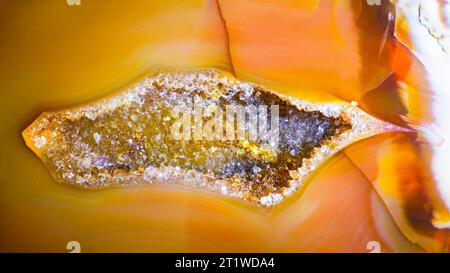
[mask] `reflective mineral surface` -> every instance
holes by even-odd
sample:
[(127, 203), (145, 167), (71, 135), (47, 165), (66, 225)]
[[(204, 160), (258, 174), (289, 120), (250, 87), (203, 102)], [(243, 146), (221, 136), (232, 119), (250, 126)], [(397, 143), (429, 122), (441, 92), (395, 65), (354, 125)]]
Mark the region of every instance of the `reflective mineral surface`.
[(27, 143), (45, 162), (56, 179), (60, 182), (91, 188), (143, 183), (175, 183), (207, 189), (265, 206), (275, 205), (291, 194), (314, 169), (322, 161), (351, 142), (396, 127), (372, 118), (351, 104), (314, 104), (281, 96), (254, 84), (238, 81), (216, 70), (199, 70), (195, 71), (156, 72), (116, 96), (88, 105), (68, 110), (44, 114), (23, 133)]

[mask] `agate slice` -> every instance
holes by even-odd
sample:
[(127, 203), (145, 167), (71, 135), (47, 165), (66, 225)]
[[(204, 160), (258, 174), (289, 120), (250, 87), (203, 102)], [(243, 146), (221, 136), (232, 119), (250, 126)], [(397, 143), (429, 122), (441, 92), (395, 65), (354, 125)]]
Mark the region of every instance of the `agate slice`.
[[(355, 103), (313, 103), (280, 95), (261, 86), (237, 80), (230, 75), (211, 69), (186, 71), (155, 71), (138, 83), (114, 96), (83, 106), (56, 112), (42, 114), (23, 134), (27, 144), (45, 163), (58, 182), (89, 188), (101, 188), (134, 184), (155, 183), (178, 184), (212, 191), (249, 202), (258, 206), (270, 207), (279, 203), (298, 189), (306, 178), (325, 160), (350, 143), (384, 131), (402, 130), (400, 128), (376, 119), (359, 109)], [(260, 118), (256, 121), (258, 131), (253, 131), (250, 125), (253, 117)], [(185, 139), (174, 136), (174, 129), (184, 132)], [(239, 107), (255, 110), (246, 112), (228, 111)], [(188, 122), (178, 128), (173, 127), (181, 120)], [(230, 112), (234, 119), (225, 119)], [(174, 114), (176, 108), (182, 109)]]
[[(31, 5), (22, 1), (2, 3), (4, 41), (2, 45), (2, 86), (1, 143), (5, 143), (0, 157), (1, 177), (0, 189), (4, 219), (0, 224), (1, 252), (66, 251), (67, 242), (78, 241), (82, 252), (366, 252), (371, 243), (378, 242), (381, 252), (450, 252), (450, 170), (447, 163), (450, 154), (449, 105), (448, 2), (437, 0), (360, 1), (350, 0), (261, 1), (221, 0), (154, 1), (108, 1), (84, 2), (81, 6), (69, 6), (63, 1), (49, 1)], [(216, 111), (231, 105), (251, 105), (268, 109), (266, 121), (271, 131), (272, 111), (269, 102), (277, 102), (280, 121), (278, 145), (271, 146), (271, 138), (225, 141), (204, 141), (215, 135), (208, 127)], [(201, 139), (175, 140), (169, 132), (178, 119), (171, 114), (181, 104), (195, 110), (196, 95), (204, 102), (201, 119), (191, 120), (192, 138), (197, 127), (202, 128)], [(117, 88), (156, 67), (191, 69), (155, 72), (128, 90)], [(70, 109), (68, 105), (104, 96), (107, 90), (117, 90), (116, 95)], [(47, 168), (36, 158), (29, 148), (42, 159)], [(22, 131), (28, 147), (22, 142)]]

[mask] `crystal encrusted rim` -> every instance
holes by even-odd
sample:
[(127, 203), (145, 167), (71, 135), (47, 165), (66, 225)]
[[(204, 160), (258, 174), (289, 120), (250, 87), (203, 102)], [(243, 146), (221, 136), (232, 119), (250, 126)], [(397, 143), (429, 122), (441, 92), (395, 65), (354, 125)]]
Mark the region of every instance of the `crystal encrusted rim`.
[[(189, 92), (192, 86), (185, 84), (199, 76), (203, 81), (213, 80), (221, 82), (225, 85), (240, 84), (245, 84), (262, 89), (286, 100), (301, 110), (310, 111), (319, 111), (328, 117), (342, 118), (350, 122), (352, 128), (332, 137), (321, 146), (314, 149), (312, 157), (303, 159), (302, 167), (296, 170), (290, 170), (289, 173), (292, 179), (287, 187), (282, 188), (282, 192), (269, 194), (256, 199), (245, 192), (236, 180), (231, 181), (218, 179), (207, 173), (201, 173), (194, 170), (184, 170), (176, 167), (167, 167), (156, 169), (150, 166), (143, 169), (130, 171), (126, 173), (117, 173), (115, 179), (123, 181), (123, 185), (149, 183), (172, 184), (179, 184), (200, 189), (205, 189), (231, 197), (244, 200), (256, 205), (268, 208), (276, 205), (300, 189), (306, 180), (316, 168), (333, 155), (353, 142), (387, 131), (398, 131), (400, 127), (378, 120), (359, 109), (356, 103), (339, 102), (315, 103), (286, 96), (256, 84), (240, 81), (222, 73), (215, 69), (203, 69), (199, 70), (158, 70), (151, 73), (141, 81), (119, 93), (90, 104), (56, 112), (43, 114), (31, 125), (23, 133), (28, 146), (47, 164), (40, 150), (48, 141), (37, 133), (47, 126), (49, 118), (60, 115), (69, 120), (77, 119), (83, 116), (93, 120), (99, 115), (113, 110), (117, 107), (129, 105), (139, 100), (139, 95), (155, 82), (167, 88), (183, 88)], [(197, 85), (193, 88), (208, 92), (208, 86)], [(102, 188), (101, 184), (96, 188)]]

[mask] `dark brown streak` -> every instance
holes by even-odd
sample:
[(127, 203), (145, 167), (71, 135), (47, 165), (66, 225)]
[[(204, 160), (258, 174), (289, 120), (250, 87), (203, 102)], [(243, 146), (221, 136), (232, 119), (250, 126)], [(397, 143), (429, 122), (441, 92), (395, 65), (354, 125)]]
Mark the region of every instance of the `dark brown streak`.
[(236, 77), (235, 69), (234, 66), (232, 58), (231, 50), (230, 37), (226, 22), (222, 12), (219, 0), (215, 0), (217, 4), (218, 10), (219, 15), (222, 21), (225, 32), (226, 37), (226, 41), (227, 53), (230, 64), (231, 71), (230, 72)]

